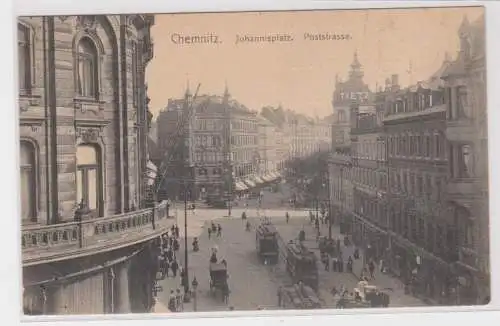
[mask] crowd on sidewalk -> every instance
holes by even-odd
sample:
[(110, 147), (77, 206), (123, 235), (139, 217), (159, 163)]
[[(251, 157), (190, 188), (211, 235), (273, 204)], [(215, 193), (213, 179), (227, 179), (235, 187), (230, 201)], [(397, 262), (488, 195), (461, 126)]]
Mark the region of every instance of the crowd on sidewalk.
[(180, 249), (180, 231), (178, 225), (172, 225), (170, 232), (165, 233), (162, 237), (160, 249), (158, 257), (159, 267), (157, 279), (163, 280), (166, 278), (171, 278), (176, 279), (179, 275), (180, 279), (180, 288), (170, 289), (170, 295), (168, 305), (168, 309), (173, 312), (183, 311), (184, 296), (189, 290), (189, 285), (183, 268), (178, 261), (178, 253)]
[[(407, 295), (403, 283), (389, 275), (387, 266), (383, 259), (373, 256), (370, 251), (366, 252), (355, 245), (349, 235), (342, 235), (336, 227), (332, 227), (333, 249), (330, 253), (320, 253), (321, 261), (324, 272), (342, 273), (347, 275), (351, 275), (351, 277), (336, 278), (337, 282), (335, 283), (337, 289), (344, 287), (344, 284), (338, 284), (340, 280), (355, 286), (360, 281), (368, 282), (380, 289), (393, 295), (396, 295), (399, 299), (403, 297), (405, 302), (411, 302), (412, 305), (425, 305), (418, 299)], [(311, 211), (309, 214), (309, 221), (312, 228), (311, 233), (316, 235), (316, 240), (318, 244), (326, 239), (322, 234), (326, 234), (328, 230), (327, 214), (321, 214), (317, 219)], [(340, 292), (334, 288), (335, 286), (329, 285), (333, 288), (331, 292)]]

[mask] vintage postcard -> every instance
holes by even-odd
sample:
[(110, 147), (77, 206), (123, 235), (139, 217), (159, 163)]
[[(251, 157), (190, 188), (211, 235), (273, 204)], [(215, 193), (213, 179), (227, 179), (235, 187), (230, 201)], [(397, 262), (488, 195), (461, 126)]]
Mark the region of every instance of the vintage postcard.
[(485, 43), (485, 9), (481, 7), (444, 7), (436, 8), (54, 16), (22, 16), (17, 18), (17, 47), (18, 81), (23, 309), (25, 315), (51, 315), (206, 312), (213, 311), (331, 309), (419, 307), (485, 305), (490, 302), (489, 213)]

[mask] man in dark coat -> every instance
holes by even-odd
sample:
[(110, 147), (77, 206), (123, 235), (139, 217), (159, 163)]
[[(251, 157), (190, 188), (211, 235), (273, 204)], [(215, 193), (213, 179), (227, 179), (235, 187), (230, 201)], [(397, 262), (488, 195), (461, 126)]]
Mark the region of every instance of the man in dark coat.
[(179, 266), (176, 260), (173, 260), (173, 261), (170, 266), (170, 267), (172, 271), (174, 279), (177, 275), (177, 271)]

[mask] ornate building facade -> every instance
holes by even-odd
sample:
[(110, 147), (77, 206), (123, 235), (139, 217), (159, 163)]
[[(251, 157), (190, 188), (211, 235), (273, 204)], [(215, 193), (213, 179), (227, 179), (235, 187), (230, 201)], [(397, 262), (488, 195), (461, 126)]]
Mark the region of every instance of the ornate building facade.
[(486, 89), (485, 26), (484, 15), (471, 24), (465, 16), (459, 31), (460, 49), (457, 59), (453, 61), (443, 75), (446, 92), (446, 135), (448, 142), (448, 182), (446, 189), (451, 217), (457, 227), (458, 257), (457, 267), (459, 304), (483, 304), (490, 300), (490, 260), (489, 239), (492, 233), (489, 227), (488, 176), (488, 153)]
[[(80, 314), (147, 311), (151, 305), (154, 276), (154, 241), (165, 229), (166, 219), (163, 205), (146, 208), (145, 190), (148, 185), (148, 156), (147, 139), (149, 119), (144, 71), (153, 54), (153, 46), (149, 31), (155, 19), (151, 16), (143, 15), (20, 17), (18, 21), (19, 85), (20, 130), (22, 251), (24, 298), (24, 313), (29, 314)], [(137, 228), (145, 231), (138, 237)]]
[(487, 122), (485, 69), (484, 16), (471, 24), (465, 17), (458, 33), (460, 48), (457, 58), (453, 62), (447, 54), (441, 67), (425, 81), (404, 88), (400, 88), (396, 74), (386, 81), (386, 88), (376, 93), (374, 112), (361, 111), (355, 99), (350, 105), (349, 146), (336, 142), (334, 132), (330, 168), (330, 188), (334, 222), (339, 223), (342, 232), (352, 234), (355, 241), (369, 252), (370, 257), (383, 258), (392, 273), (402, 279), (415, 295), (423, 297), (435, 304), (447, 305), (486, 304), (490, 299), (488, 182)]

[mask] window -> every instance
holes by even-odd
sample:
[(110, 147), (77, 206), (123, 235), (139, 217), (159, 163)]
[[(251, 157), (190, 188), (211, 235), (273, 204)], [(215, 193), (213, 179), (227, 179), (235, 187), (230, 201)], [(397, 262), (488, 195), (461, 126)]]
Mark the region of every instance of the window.
[(36, 153), (34, 145), (27, 141), (21, 141), (20, 146), (20, 158), (21, 200), (21, 214), (22, 222), (33, 221), (36, 217), (37, 213), (36, 202), (37, 204), (36, 198), (37, 194), (36, 191), (36, 178), (37, 174), (36, 167)]
[(18, 68), (19, 88), (20, 92), (24, 94), (29, 92), (31, 89), (31, 61), (30, 32), (29, 28), (21, 24), (18, 24), (18, 63)]
[(472, 158), (471, 147), (468, 145), (463, 145), (461, 148), (461, 155), (459, 163), (460, 163), (459, 169), (459, 177), (470, 177), (472, 174)]
[(341, 111), (338, 111), (338, 122), (341, 123), (345, 122), (346, 118), (345, 117), (345, 112), (343, 110), (339, 110)]
[(87, 38), (83, 38), (78, 45), (78, 67), (77, 76), (78, 94), (84, 97), (95, 98), (97, 97), (98, 77), (98, 69), (97, 50), (93, 42)]
[(100, 170), (99, 165), (100, 165), (98, 152), (95, 146), (89, 145), (81, 145), (77, 147), (76, 157), (77, 161), (77, 202), (82, 203), (91, 211), (92, 215), (96, 216), (100, 215), (100, 203), (101, 193), (99, 183), (100, 185)]
[(439, 134), (438, 134), (434, 136), (435, 138), (435, 152), (436, 158), (440, 158), (441, 156), (441, 151), (442, 153), (441, 146), (441, 138)]
[(467, 91), (465, 86), (461, 86), (457, 88), (457, 109), (458, 117), (461, 118), (465, 117), (469, 117), (468, 107), (467, 94), (468, 96)]

